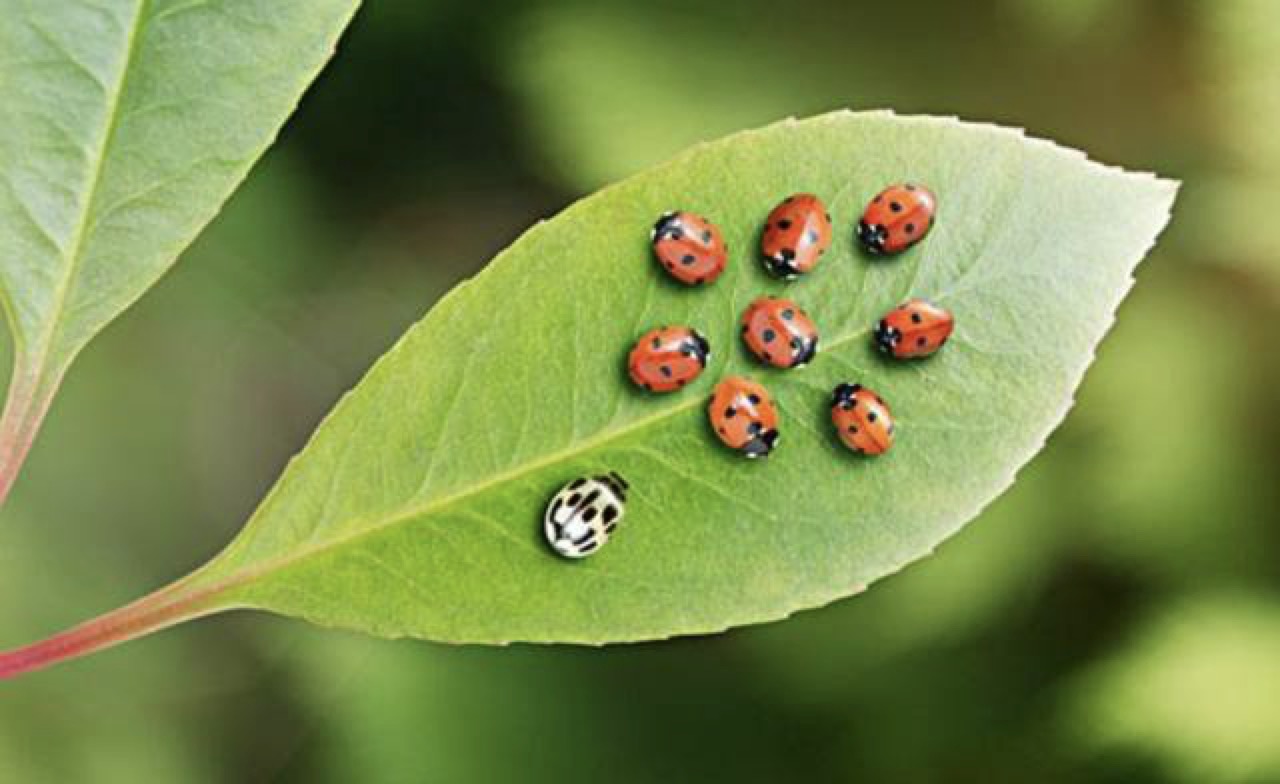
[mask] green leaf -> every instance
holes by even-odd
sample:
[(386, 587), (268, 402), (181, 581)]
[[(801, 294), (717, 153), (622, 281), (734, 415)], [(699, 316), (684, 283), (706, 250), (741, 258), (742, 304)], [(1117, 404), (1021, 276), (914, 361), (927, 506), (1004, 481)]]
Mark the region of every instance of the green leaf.
[(7, 492), (66, 368), (89, 340), (156, 281), (210, 219), (268, 145), (332, 50), (359, 0), (118, 0), (0, 1), (0, 101), (6, 109), (0, 128), (0, 293), (15, 345), (15, 367), (0, 430), (0, 498)]
[[(590, 197), (528, 232), (478, 276), (446, 297), (341, 401), (226, 552), (183, 582), (44, 645), (96, 647), (198, 614), (249, 606), (377, 634), (465, 642), (547, 641), (601, 643), (709, 632), (774, 619), (851, 594), (927, 553), (1000, 493), (1058, 423), (1140, 260), (1168, 219), (1174, 184), (1089, 163), (1082, 155), (1002, 128), (878, 112), (789, 121), (698, 147), (670, 162)], [(620, 471), (633, 485), (626, 519), (607, 547), (588, 560), (570, 563), (554, 556), (541, 540), (540, 519), (549, 496), (571, 477), (607, 470)], [(832, 248), (813, 275), (791, 285), (769, 279), (755, 257), (762, 218), (783, 196), (803, 189), (825, 197), (838, 229)], [(764, 369), (747, 358), (738, 340), (737, 319), (753, 296), (784, 292), (805, 306), (822, 330), (822, 351), (809, 367), (787, 372)], [(852, 229), (865, 202), (884, 185), (905, 179), (928, 183), (940, 197), (939, 223), (925, 242), (897, 259), (870, 259), (855, 248)], [(729, 373), (748, 374), (771, 388), (783, 414), (781, 444), (767, 461), (748, 462), (717, 443), (704, 410), (712, 385)], [(731, 252), (730, 269), (712, 286), (689, 289), (670, 284), (651, 258), (647, 232), (658, 213), (677, 207), (704, 213), (721, 225)], [(715, 357), (701, 379), (678, 394), (642, 395), (625, 380), (624, 356), (639, 332), (663, 323), (689, 323), (710, 337)], [(928, 361), (893, 365), (873, 352), (869, 330), (881, 313), (910, 295), (929, 297), (954, 309), (959, 327), (948, 347)], [(828, 427), (829, 390), (850, 379), (880, 390), (898, 415), (899, 443), (882, 459), (860, 459), (839, 446)]]

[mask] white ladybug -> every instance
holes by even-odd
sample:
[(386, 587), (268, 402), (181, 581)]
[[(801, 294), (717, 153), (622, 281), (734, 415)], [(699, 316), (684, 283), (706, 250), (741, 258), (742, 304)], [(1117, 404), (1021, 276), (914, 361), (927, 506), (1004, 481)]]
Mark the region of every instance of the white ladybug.
[(617, 473), (611, 472), (607, 475), (579, 478), (567, 484), (551, 499), (544, 516), (544, 534), (551, 547), (561, 556), (577, 559), (591, 555), (606, 544), (610, 535), (624, 516), (628, 483)]

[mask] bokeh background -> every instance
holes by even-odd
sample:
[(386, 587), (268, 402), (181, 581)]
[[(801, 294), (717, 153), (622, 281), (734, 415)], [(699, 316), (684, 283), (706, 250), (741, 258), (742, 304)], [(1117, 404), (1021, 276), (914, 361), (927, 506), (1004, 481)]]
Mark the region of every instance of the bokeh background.
[(171, 274), (89, 348), (71, 374), (0, 523), (0, 644), (19, 644), (129, 600), (196, 566), (228, 540), (334, 400), (434, 301), (529, 226), (598, 186), (665, 158), (692, 142), (782, 118), (846, 106), (947, 114), (1017, 125), (1087, 150), (1096, 158), (1185, 180), (1172, 227), (1147, 262), (1065, 425), (1007, 495), (934, 556), (857, 598), (780, 623), (712, 637), (598, 650), (519, 647), (500, 650), (379, 641), (250, 613), (212, 618), (0, 687), (0, 782), (835, 781), (898, 782), (1280, 782), (1280, 342), (1280, 8), (1271, 0), (995, 0), (914, 2), (623, 0), (489, 2), (371, 0), (270, 155)]

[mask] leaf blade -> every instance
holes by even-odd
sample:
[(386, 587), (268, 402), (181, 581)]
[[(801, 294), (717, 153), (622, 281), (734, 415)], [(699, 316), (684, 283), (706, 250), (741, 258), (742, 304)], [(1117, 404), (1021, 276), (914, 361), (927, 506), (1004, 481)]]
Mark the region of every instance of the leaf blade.
[[(481, 643), (524, 641), (597, 644), (701, 633), (772, 620), (852, 594), (931, 551), (1006, 488), (1066, 413), (1074, 390), (1132, 281), (1131, 272), (1168, 220), (1176, 184), (1091, 163), (1083, 155), (1009, 130), (939, 118), (848, 112), (783, 123), (700, 146), (670, 162), (592, 196), (526, 233), (478, 276), (447, 295), (338, 403), (230, 546), (209, 564), (168, 589), (45, 643), (0, 656), (0, 677), (46, 665), (72, 644), (82, 653), (220, 609), (256, 608), (374, 634)], [(541, 541), (540, 514), (549, 494), (575, 475), (618, 469), (632, 482), (627, 519), (607, 548), (586, 561), (570, 563), (554, 557)], [(791, 286), (767, 278), (754, 256), (759, 223), (778, 198), (803, 189), (826, 197), (838, 228), (833, 248), (814, 274)], [(719, 445), (707, 429), (703, 406), (716, 379), (745, 372), (771, 388), (783, 414), (783, 442), (769, 460), (748, 463)], [(669, 283), (650, 258), (646, 230), (658, 213), (675, 207), (700, 211), (719, 223), (731, 251), (730, 268), (713, 287), (690, 290)], [(855, 248), (852, 227), (865, 201), (885, 184), (906, 179), (927, 183), (940, 197), (939, 222), (925, 242), (898, 260), (870, 260)], [(737, 318), (751, 297), (772, 292), (797, 298), (824, 335), (818, 358), (800, 371), (764, 371), (737, 344)], [(691, 323), (712, 340), (713, 358), (705, 375), (680, 394), (643, 396), (627, 383), (622, 359), (637, 333), (661, 323)], [(909, 295), (930, 296), (955, 310), (958, 326), (950, 344), (927, 362), (900, 364), (880, 359), (868, 338), (875, 319)], [(830, 435), (826, 404), (831, 387), (848, 379), (866, 382), (889, 399), (901, 429), (894, 451), (873, 461), (854, 458)]]
[[(478, 278), (445, 301), (386, 356), (322, 428), (240, 539), (212, 569), (214, 575), (254, 574), (228, 591), (237, 601), (327, 624), (461, 641), (524, 640), (598, 642), (711, 631), (745, 622), (771, 619), (845, 595), (928, 551), (1002, 490), (1056, 424), (1140, 258), (1167, 217), (1171, 185), (1107, 171), (1076, 154), (1000, 130), (883, 115), (834, 115), (729, 137), (589, 199), (528, 233)], [(806, 188), (838, 194), (830, 205), (845, 229), (871, 191), (902, 175), (940, 185), (945, 220), (973, 225), (963, 234), (943, 223), (912, 261), (870, 262), (856, 253), (848, 230), (812, 280), (786, 287), (764, 278), (751, 254), (757, 222), (781, 194)], [(536, 523), (543, 502), (562, 480), (607, 468), (638, 476), (629, 524), (604, 554), (569, 567), (544, 552)], [(784, 445), (766, 466), (745, 466), (714, 443), (701, 421), (707, 392), (718, 376), (745, 370), (775, 391), (788, 424)], [(721, 220), (733, 253), (731, 278), (697, 294), (668, 287), (648, 259), (642, 231), (658, 211), (678, 204)], [(614, 366), (635, 333), (666, 320), (694, 323), (711, 334), (718, 357), (695, 388), (660, 402), (632, 394)], [(734, 323), (751, 294), (784, 290), (800, 299), (830, 337), (814, 365), (794, 374), (767, 373), (751, 365), (736, 346)], [(825, 434), (825, 390), (852, 374), (868, 379), (895, 404), (907, 435), (892, 460), (853, 463)], [(911, 292), (934, 296), (959, 310), (958, 343), (931, 363), (879, 365), (865, 337), (874, 318)], [(1119, 231), (1101, 225), (1092, 233), (1126, 262), (1045, 272), (1068, 254), (1035, 237), (1036, 217), (1046, 209), (1066, 210), (1073, 232), (1114, 210), (1141, 182), (1149, 186), (1153, 209)], [(872, 523), (809, 526), (801, 543), (787, 538), (789, 520), (821, 520), (850, 472), (863, 472), (874, 489), (856, 496)], [(1001, 422), (954, 423), (947, 411), (973, 412), (974, 406), (947, 388), (999, 372), (1018, 394), (1000, 393)], [(1104, 290), (1087, 325), (1042, 293), (1046, 277), (1065, 291)], [(1067, 348), (1043, 364), (991, 338), (1015, 322), (1030, 342), (1051, 340)], [(1010, 294), (990, 298), (996, 326), (981, 329), (959, 304), (999, 285)], [(826, 176), (818, 169), (833, 150), (859, 150), (833, 168), (871, 166), (876, 174)], [(1016, 370), (1046, 372), (1060, 404), (1046, 410), (1044, 389), (1019, 387)], [(1055, 316), (1048, 329), (1009, 319), (1026, 297)], [(960, 188), (976, 165), (1006, 171), (999, 188)], [(549, 345), (511, 333), (532, 322), (540, 335), (573, 335), (576, 346)], [(932, 472), (921, 501), (896, 490), (916, 477), (917, 460)], [(1032, 430), (1013, 450), (993, 443), (1011, 427)], [(313, 520), (298, 537), (280, 539), (279, 520)], [(775, 494), (809, 486), (818, 500), (793, 497), (781, 512)], [(945, 151), (923, 166), (920, 152), (954, 131)], [(1023, 247), (1040, 254), (1040, 264), (1025, 271), (1012, 262)], [(531, 306), (489, 292), (519, 289), (540, 301)], [(545, 282), (566, 266), (575, 274), (560, 292)], [(395, 435), (376, 429), (388, 410), (395, 412)], [(1103, 194), (1105, 210), (1088, 208), (1088, 194)], [(509, 575), (507, 588), (490, 585), (490, 575)], [(490, 379), (511, 393), (493, 393), (479, 380)], [(476, 597), (457, 595), (462, 574)], [(821, 149), (815, 161), (788, 150)], [(595, 303), (579, 292), (608, 289)], [(448, 412), (432, 423), (434, 399)], [(851, 290), (859, 294), (854, 306), (839, 306)], [(880, 151), (874, 164), (863, 161), (867, 148)], [(930, 521), (888, 526), (897, 517)], [(688, 552), (693, 565), (670, 565)], [(368, 427), (391, 441), (369, 440)]]
[(239, 0), (115, 0), (91, 5), (79, 2), (47, 4), (0, 0), (0, 12), (10, 21), (0, 32), (0, 90), (11, 116), (0, 130), (0, 291), (16, 349), (8, 403), (0, 428), (0, 495), (6, 492), (67, 366), (88, 341), (151, 286), (212, 217), (271, 141), (307, 86), (329, 56), (357, 0), (256, 4)]

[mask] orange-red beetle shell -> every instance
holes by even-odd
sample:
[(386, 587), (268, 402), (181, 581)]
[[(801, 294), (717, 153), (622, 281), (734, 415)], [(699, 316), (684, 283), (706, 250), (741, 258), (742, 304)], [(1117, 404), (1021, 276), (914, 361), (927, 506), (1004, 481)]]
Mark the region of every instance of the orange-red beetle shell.
[(924, 238), (934, 223), (936, 211), (936, 198), (926, 187), (912, 184), (890, 186), (874, 197), (867, 207), (858, 225), (857, 234), (859, 240), (867, 251), (874, 254), (895, 254), (907, 249)]
[(793, 300), (767, 296), (755, 299), (745, 310), (742, 321), (742, 337), (749, 350), (761, 360), (779, 368), (792, 368), (806, 364), (817, 354), (818, 332), (812, 320)]
[(708, 410), (709, 419), (712, 427), (721, 441), (731, 448), (739, 451), (749, 458), (766, 457), (779, 442), (778, 415), (773, 401), (763, 386), (746, 378), (730, 376), (724, 379), (716, 386)]
[(823, 202), (815, 195), (804, 193), (790, 196), (769, 213), (761, 238), (761, 250), (765, 267), (772, 274), (783, 279), (791, 279), (811, 271), (830, 245), (832, 236), (831, 218)]
[(650, 234), (655, 257), (659, 263), (673, 278), (687, 285), (696, 285), (713, 282), (725, 270), (727, 263), (727, 249), (719, 228), (705, 218), (690, 212), (667, 212), (657, 221)]
[(874, 339), (879, 349), (886, 354), (901, 359), (919, 358), (931, 355), (943, 346), (954, 330), (954, 317), (949, 311), (922, 299), (912, 299), (886, 314), (879, 322), (875, 330)]
[(843, 444), (853, 451), (868, 455), (879, 455), (889, 450), (893, 445), (895, 428), (892, 416), (887, 405), (877, 394), (861, 385), (842, 383), (832, 392), (831, 419)]
[(681, 388), (696, 379), (702, 372), (710, 357), (710, 348), (706, 339), (693, 329), (681, 326), (659, 328), (647, 332), (638, 339), (628, 356), (628, 371), (633, 382), (647, 390), (655, 392), (670, 392)]

